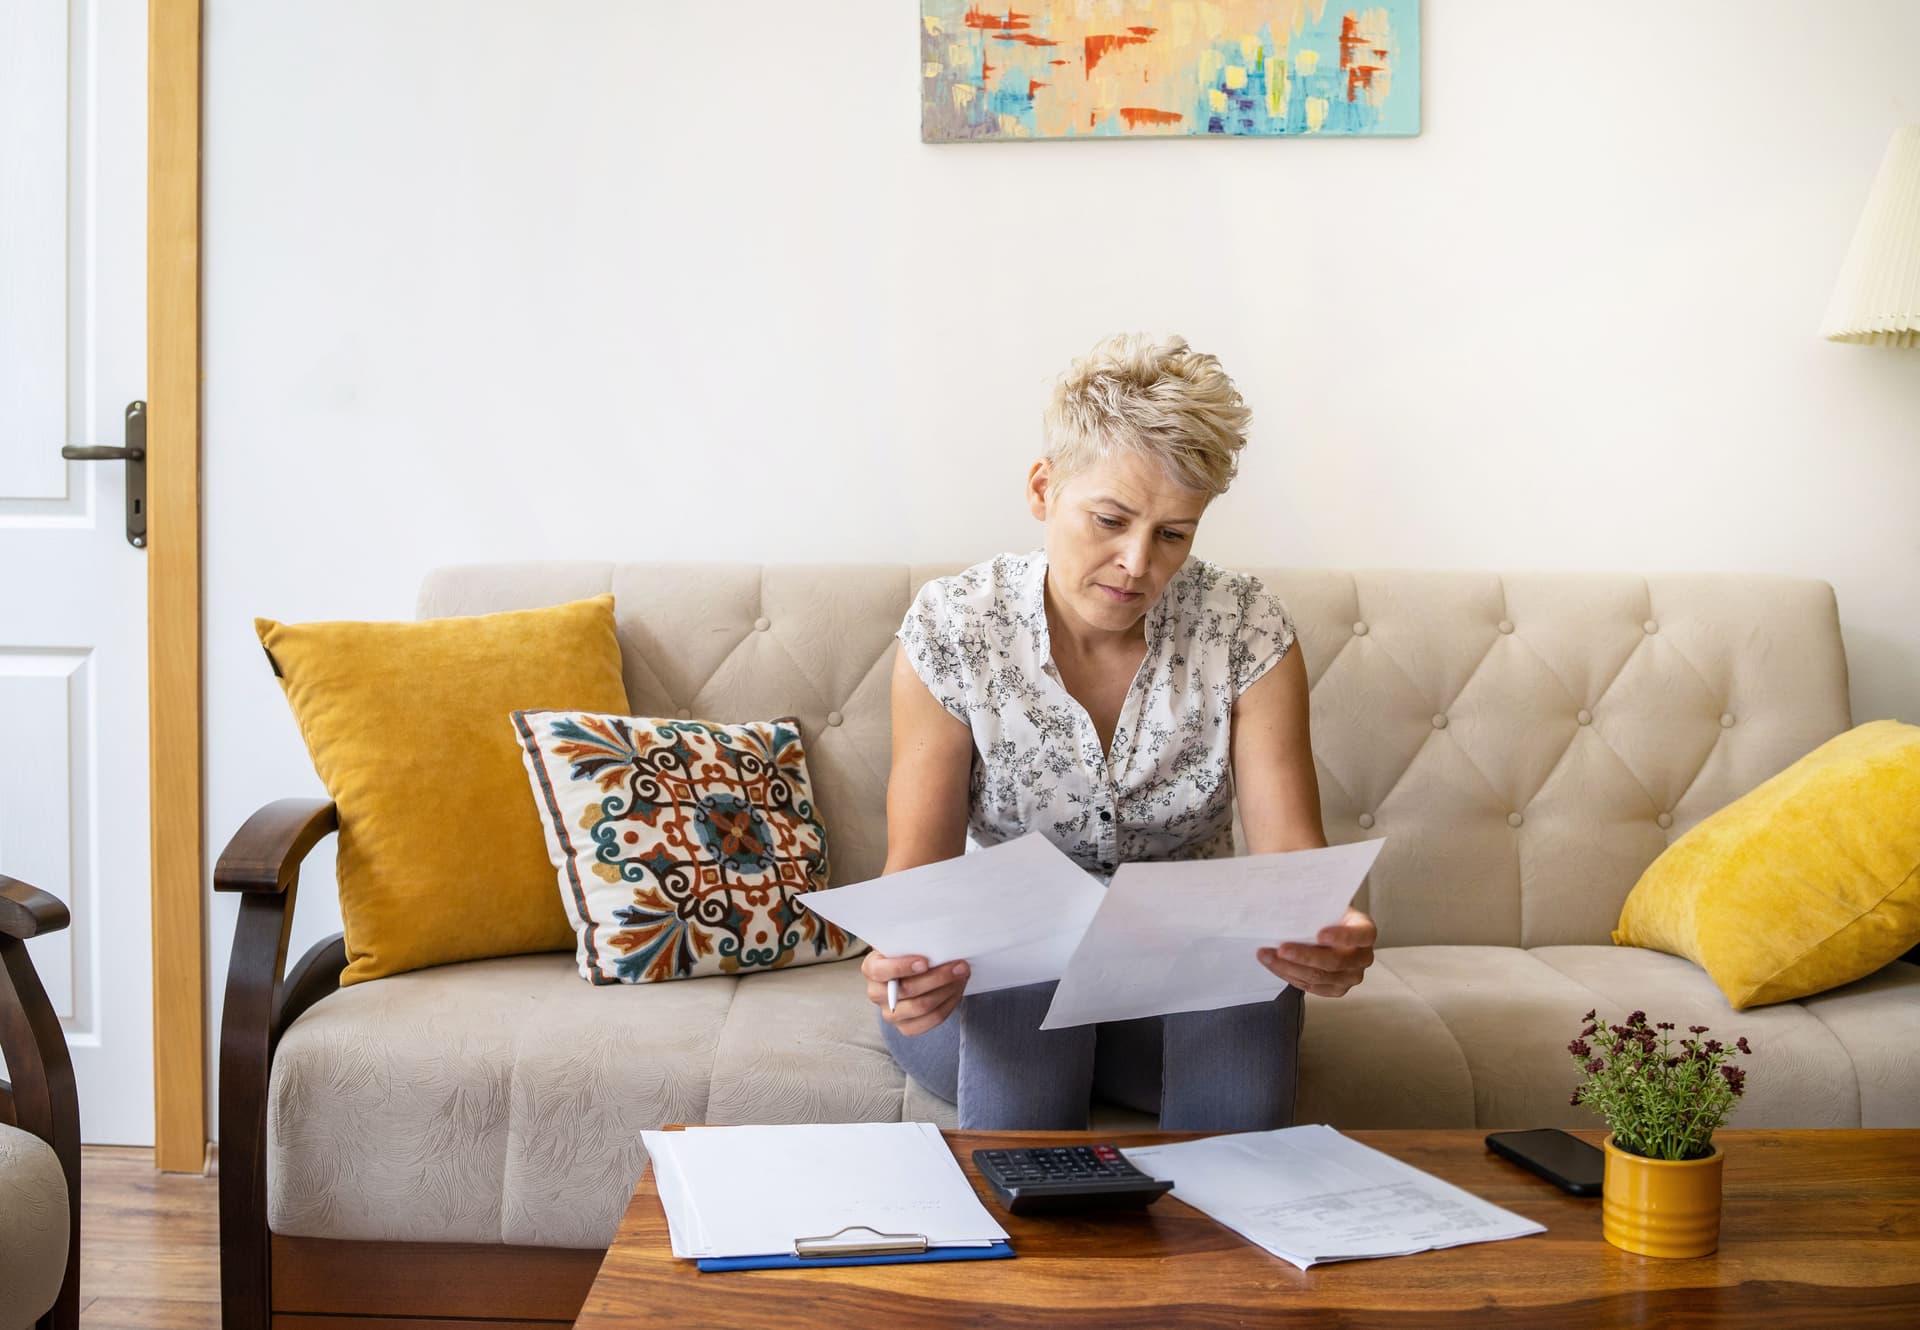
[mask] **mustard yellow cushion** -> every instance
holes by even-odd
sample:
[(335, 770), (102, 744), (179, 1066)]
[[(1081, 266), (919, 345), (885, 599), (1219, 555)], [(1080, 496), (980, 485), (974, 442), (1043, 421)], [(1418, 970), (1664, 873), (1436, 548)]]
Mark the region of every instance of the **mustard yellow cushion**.
[(348, 963), (340, 982), (350, 984), (431, 965), (501, 955), (573, 948), (574, 931), (556, 889), (538, 811), (529, 797), (519, 746), (509, 717), (515, 710), (565, 708), (625, 713), (628, 709), (610, 594), (550, 608), (416, 622), (340, 622), (288, 625), (260, 618), (255, 627), (281, 682), (318, 774), (339, 811), (337, 873)]
[(1682, 956), (1702, 965), (1736, 1010), (1808, 996), (1871, 974), (1920, 942), (1920, 727), (1879, 720), (1840, 735), (1688, 831), (1651, 865), (1626, 900), (1613, 941)]

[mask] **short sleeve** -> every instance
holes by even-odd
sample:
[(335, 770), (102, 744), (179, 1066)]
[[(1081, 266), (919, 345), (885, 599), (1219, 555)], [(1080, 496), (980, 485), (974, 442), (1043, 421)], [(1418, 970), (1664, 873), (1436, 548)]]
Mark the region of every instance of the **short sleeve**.
[(1247, 577), (1237, 590), (1241, 608), (1241, 615), (1229, 656), (1229, 675), (1234, 699), (1240, 697), (1291, 649), (1296, 639), (1295, 626), (1283, 602), (1267, 591), (1258, 578)]
[(960, 647), (960, 629), (947, 579), (933, 579), (922, 585), (895, 635), (913, 670), (943, 707), (961, 721), (971, 725), (970, 678)]

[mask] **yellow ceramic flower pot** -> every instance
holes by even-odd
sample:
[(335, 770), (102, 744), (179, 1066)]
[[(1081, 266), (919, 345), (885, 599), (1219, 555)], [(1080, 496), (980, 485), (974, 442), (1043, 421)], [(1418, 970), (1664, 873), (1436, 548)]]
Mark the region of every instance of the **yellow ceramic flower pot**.
[(1620, 1150), (1610, 1134), (1604, 1141), (1603, 1232), (1608, 1242), (1626, 1251), (1657, 1257), (1681, 1258), (1707, 1255), (1717, 1249), (1721, 1205), (1722, 1153), (1716, 1144), (1709, 1155), (1698, 1160), (1672, 1161), (1651, 1159)]

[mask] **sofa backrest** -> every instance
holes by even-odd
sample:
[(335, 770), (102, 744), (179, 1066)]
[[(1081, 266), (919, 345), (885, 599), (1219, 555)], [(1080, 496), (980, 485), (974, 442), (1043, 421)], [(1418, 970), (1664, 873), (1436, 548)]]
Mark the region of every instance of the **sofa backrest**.
[[(1332, 843), (1386, 837), (1362, 901), (1380, 923), (1383, 944), (1461, 943), (1527, 946), (1606, 942), (1625, 896), (1646, 866), (1684, 830), (1850, 725), (1847, 676), (1833, 591), (1825, 582), (1759, 575), (1506, 574), (1250, 569), (1287, 603), (1299, 630), (1312, 687), (1311, 721), (1326, 833)], [(484, 613), (614, 593), (630, 700), (637, 714), (730, 721), (799, 716), (838, 884), (871, 878), (883, 868), (893, 634), (921, 583), (965, 565), (777, 565), (571, 562), (479, 565), (433, 571), (420, 588), (421, 617)]]

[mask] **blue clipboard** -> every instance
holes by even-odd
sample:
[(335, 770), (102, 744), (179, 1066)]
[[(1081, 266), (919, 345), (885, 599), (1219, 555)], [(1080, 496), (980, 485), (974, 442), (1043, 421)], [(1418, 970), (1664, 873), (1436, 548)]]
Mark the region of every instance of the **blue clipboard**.
[(1016, 1256), (1008, 1242), (995, 1242), (988, 1246), (948, 1247), (929, 1248), (923, 1251), (862, 1255), (801, 1257), (791, 1254), (697, 1259), (697, 1268), (704, 1273), (762, 1269), (796, 1269), (801, 1268), (1001, 1259)]

